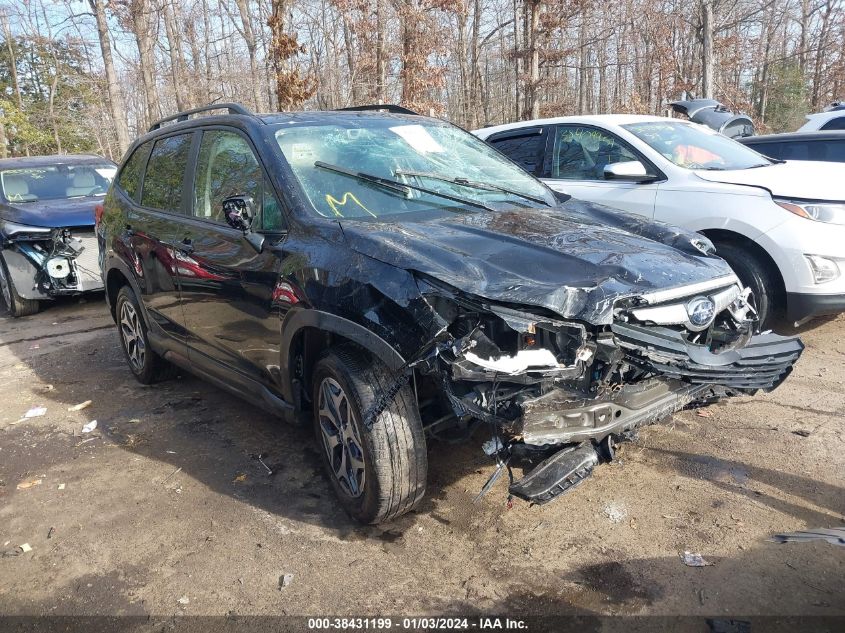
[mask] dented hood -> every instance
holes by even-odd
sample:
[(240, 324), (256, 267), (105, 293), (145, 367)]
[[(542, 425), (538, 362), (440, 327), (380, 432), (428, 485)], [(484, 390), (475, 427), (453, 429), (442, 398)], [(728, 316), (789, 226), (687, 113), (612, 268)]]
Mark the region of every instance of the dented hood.
[(103, 197), (81, 197), (66, 199), (50, 200), (22, 203), (8, 203), (0, 208), (0, 219), (31, 226), (54, 228), (77, 227), (94, 227), (94, 207), (103, 202)]
[(712, 182), (752, 186), (765, 189), (774, 196), (814, 200), (845, 200), (845, 187), (842, 183), (845, 178), (845, 165), (831, 162), (797, 161), (789, 161), (765, 166), (739, 170), (720, 171), (716, 170), (704, 171), (699, 169), (694, 173), (702, 179)]
[(613, 302), (621, 297), (705, 281), (733, 273), (721, 258), (703, 256), (691, 242), (707, 240), (685, 230), (572, 199), (555, 209), (527, 209), (487, 213), (455, 214), (421, 221), (381, 222), (346, 220), (340, 221), (348, 243), (355, 251), (392, 265), (436, 278), (466, 293), (494, 301), (545, 307), (564, 317), (600, 324), (611, 323)]

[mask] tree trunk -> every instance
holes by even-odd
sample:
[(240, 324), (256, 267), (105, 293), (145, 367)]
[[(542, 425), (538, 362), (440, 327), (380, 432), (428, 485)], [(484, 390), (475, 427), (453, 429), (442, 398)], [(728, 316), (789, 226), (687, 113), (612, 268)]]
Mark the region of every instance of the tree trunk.
[(236, 0), (241, 19), (243, 31), (242, 32), (247, 48), (250, 66), (250, 82), (252, 87), (253, 105), (256, 110), (261, 110), (260, 84), (256, 61), (256, 39), (249, 11), (248, 0)]
[(539, 90), (539, 58), (538, 39), (539, 21), (541, 5), (541, 0), (526, 0), (529, 4), (529, 65), (524, 118), (535, 119), (540, 117)]
[(105, 10), (104, 0), (89, 0), (91, 8), (95, 15), (99, 40), (105, 71), (110, 108), (117, 139), (119, 152), (121, 156), (125, 153), (129, 145), (129, 135), (126, 116), (126, 109), (116, 73), (112, 54), (110, 38)]
[(181, 45), (181, 39), (174, 12), (174, 8), (170, 0), (163, 0), (161, 6), (171, 66), (171, 75), (173, 83), (174, 94), (178, 111), (190, 110), (190, 101), (185, 95), (187, 87), (183, 70), (183, 63)]
[(15, 53), (13, 36), (10, 29), (7, 16), (5, 12), (0, 9), (0, 21), (2, 21), (3, 30), (9, 54), (10, 66), (10, 71), (12, 82), (12, 86), (15, 94), (18, 107), (21, 111), (23, 107), (22, 97), (17, 72), (17, 62)]
[(387, 37), (386, 28), (386, 22), (384, 0), (376, 0), (376, 96), (377, 103), (382, 104), (386, 98), (385, 90), (386, 78), (386, 41)]
[(713, 45), (714, 27), (713, 0), (702, 0), (701, 9), (702, 31), (702, 97), (712, 99), (714, 92), (714, 54)]
[(135, 0), (131, 6), (131, 12), (132, 28), (139, 53), (139, 63), (144, 91), (147, 121), (148, 125), (160, 118), (161, 112), (156, 83), (155, 72), (155, 63), (153, 47), (152, 24), (149, 0)]

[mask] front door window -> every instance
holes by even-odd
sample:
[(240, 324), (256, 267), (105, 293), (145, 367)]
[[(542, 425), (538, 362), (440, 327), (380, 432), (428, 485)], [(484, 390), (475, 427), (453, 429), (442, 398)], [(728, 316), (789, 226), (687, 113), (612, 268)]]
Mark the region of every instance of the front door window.
[(197, 161), (194, 189), (193, 216), (225, 224), (223, 213), (223, 201), (229, 197), (238, 196), (249, 197), (255, 202), (258, 219), (255, 228), (267, 231), (283, 231), (284, 224), (280, 206), (270, 184), (265, 177), (249, 143), (238, 133), (222, 130), (204, 131)]
[(572, 125), (563, 125), (556, 128), (551, 168), (551, 178), (567, 180), (604, 180), (604, 169), (607, 165), (620, 162), (637, 161), (638, 157), (615, 137), (604, 131), (591, 127)]

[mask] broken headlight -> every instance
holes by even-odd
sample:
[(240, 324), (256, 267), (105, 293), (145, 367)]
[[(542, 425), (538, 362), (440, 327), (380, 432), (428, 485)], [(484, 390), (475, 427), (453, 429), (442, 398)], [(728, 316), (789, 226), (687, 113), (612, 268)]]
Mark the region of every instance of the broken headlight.
[(458, 344), (453, 347), (459, 350), (452, 362), (467, 361), (482, 372), (504, 376), (514, 376), (535, 373), (581, 373), (577, 362), (589, 359), (593, 352), (588, 346), (585, 328), (580, 324), (561, 321), (553, 316), (538, 314), (528, 308), (523, 309), (518, 306), (494, 304), (482, 298), (467, 295), (436, 280), (418, 279), (418, 286), (426, 301), (441, 320), (441, 330), (447, 332)]
[(52, 229), (44, 227), (38, 227), (21, 224), (16, 223), (0, 219), (0, 233), (7, 238), (10, 238), (17, 235), (41, 235), (50, 234)]

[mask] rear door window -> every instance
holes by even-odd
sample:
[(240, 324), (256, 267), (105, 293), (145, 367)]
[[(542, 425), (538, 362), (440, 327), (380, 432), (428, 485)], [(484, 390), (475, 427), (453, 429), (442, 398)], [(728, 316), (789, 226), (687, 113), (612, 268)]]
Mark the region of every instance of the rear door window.
[(182, 196), (185, 173), (189, 157), (192, 135), (188, 133), (168, 137), (156, 140), (149, 159), (144, 177), (142, 193), (141, 205), (148, 208), (179, 213), (182, 209)]
[(488, 139), (488, 143), (530, 173), (536, 174), (542, 164), (545, 139), (541, 128), (528, 128), (517, 131), (510, 131), (495, 135)]
[(136, 195), (140, 188), (140, 176), (150, 150), (151, 144), (151, 140), (136, 148), (132, 154), (123, 166), (117, 181), (118, 186), (131, 200), (137, 200)]

